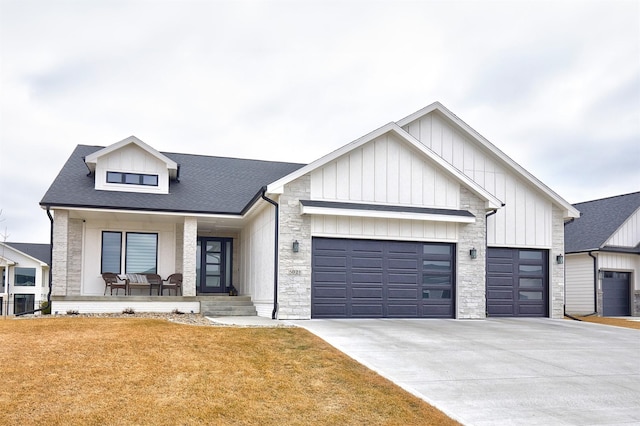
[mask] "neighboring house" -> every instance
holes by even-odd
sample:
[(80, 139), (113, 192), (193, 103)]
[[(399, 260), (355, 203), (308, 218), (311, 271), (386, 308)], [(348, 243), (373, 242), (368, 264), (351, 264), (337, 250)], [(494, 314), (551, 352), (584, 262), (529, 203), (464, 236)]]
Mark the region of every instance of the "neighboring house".
[(566, 311), (570, 314), (591, 314), (596, 313), (601, 316), (640, 316), (640, 279), (638, 275), (640, 271), (640, 192), (580, 203), (574, 205), (581, 213), (580, 217), (566, 224), (565, 229), (566, 273)]
[[(140, 310), (199, 310), (211, 295), (228, 293), (231, 286), (252, 299), (259, 315), (283, 319), (342, 317), (407, 317), (482, 318), (488, 316), (563, 316), (564, 266), (555, 262), (564, 251), (564, 221), (579, 216), (578, 211), (439, 103), (435, 103), (397, 122), (392, 122), (307, 165), (159, 152), (133, 136), (107, 147), (78, 145), (42, 200), (40, 205), (53, 213), (53, 310), (118, 311), (127, 306)], [(183, 296), (105, 296), (101, 272), (131, 273), (156, 272), (164, 277), (175, 272), (183, 273)]]
[(40, 308), (40, 301), (47, 301), (49, 282), (50, 244), (13, 243), (9, 242), (4, 243), (0, 242), (0, 315), (13, 315), (33, 311)]

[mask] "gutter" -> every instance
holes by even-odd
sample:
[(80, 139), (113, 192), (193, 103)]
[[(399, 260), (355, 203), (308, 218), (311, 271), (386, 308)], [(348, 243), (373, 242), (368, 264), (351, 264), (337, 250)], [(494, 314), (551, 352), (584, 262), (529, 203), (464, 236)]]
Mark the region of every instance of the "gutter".
[(273, 304), (272, 319), (276, 319), (278, 308), (278, 262), (279, 258), (278, 254), (279, 248), (279, 207), (278, 203), (273, 200), (265, 196), (267, 186), (263, 186), (261, 190), (260, 197), (271, 204), (275, 207), (275, 223), (274, 230), (275, 234), (274, 243), (274, 299)]
[(43, 307), (29, 311), (23, 312), (14, 316), (20, 316), (30, 314), (48, 309), (51, 305), (52, 282), (53, 250), (53, 230), (54, 220), (50, 212), (50, 206), (46, 206), (46, 213), (49, 218), (50, 222), (50, 261), (51, 265), (49, 265), (49, 286), (47, 297), (47, 304)]
[[(497, 213), (498, 209), (493, 209), (493, 210), (485, 214), (485, 273), (485, 317), (488, 317), (488, 305), (487, 294), (488, 282), (488, 267), (487, 269), (488, 259), (488, 217), (489, 217)], [(502, 207), (506, 206), (503, 202)]]
[(597, 313), (597, 303), (598, 283), (598, 273), (597, 268), (598, 270), (597, 261), (597, 257), (593, 255), (593, 251), (588, 251), (588, 255), (593, 258), (593, 263), (594, 285), (594, 313)]

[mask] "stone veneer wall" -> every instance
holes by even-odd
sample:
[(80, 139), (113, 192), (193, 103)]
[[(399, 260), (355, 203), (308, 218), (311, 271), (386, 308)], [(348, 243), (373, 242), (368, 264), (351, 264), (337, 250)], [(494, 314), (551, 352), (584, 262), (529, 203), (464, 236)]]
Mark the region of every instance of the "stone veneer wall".
[[(278, 295), (278, 319), (311, 319), (311, 218), (307, 215), (300, 215), (299, 199), (310, 199), (310, 175), (305, 175), (286, 185), (283, 193), (279, 199), (279, 258)], [(299, 243), (299, 252), (295, 253), (292, 250), (292, 244), (296, 239)]]
[(184, 217), (183, 238), (183, 259), (182, 263), (183, 269), (183, 284), (182, 291), (184, 296), (196, 296), (196, 264), (197, 242), (197, 219), (193, 217)]
[(175, 272), (181, 273), (183, 270), (183, 262), (184, 250), (183, 246), (184, 234), (184, 224), (176, 224), (175, 229)]
[[(464, 187), (460, 187), (460, 209), (470, 211), (476, 218), (475, 223), (459, 225), (459, 237), (457, 245), (456, 306), (456, 318), (463, 319), (477, 319), (486, 317), (486, 223), (485, 202)], [(477, 251), (477, 259), (471, 259), (470, 251), (474, 247)]]
[(68, 224), (67, 257), (67, 295), (81, 295), (82, 291), (81, 286), (83, 250), (83, 233), (84, 229), (83, 224), (83, 220), (79, 219), (69, 219)]
[(57, 296), (65, 296), (67, 292), (67, 264), (68, 230), (69, 215), (67, 210), (54, 210), (53, 236), (52, 269), (52, 295)]
[(552, 218), (552, 246), (549, 263), (549, 274), (550, 278), (549, 287), (549, 317), (552, 318), (562, 319), (564, 316), (564, 301), (565, 273), (564, 264), (558, 265), (556, 262), (556, 256), (560, 254), (564, 254), (564, 219), (563, 211), (557, 207), (553, 205)]

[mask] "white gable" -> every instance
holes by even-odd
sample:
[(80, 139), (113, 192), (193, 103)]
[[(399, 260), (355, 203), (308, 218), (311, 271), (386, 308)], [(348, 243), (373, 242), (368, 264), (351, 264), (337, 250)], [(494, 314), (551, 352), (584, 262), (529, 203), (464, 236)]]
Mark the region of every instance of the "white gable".
[(460, 196), (459, 191), (460, 185), (458, 181), (408, 144), (400, 140), (397, 134), (388, 132), (361, 146), (352, 150), (338, 158), (311, 171), (311, 199), (316, 200), (397, 205), (434, 208), (458, 209)]
[[(135, 137), (133, 136), (95, 152), (85, 158), (85, 162), (90, 170), (95, 173), (95, 189), (104, 190), (130, 192), (161, 193), (165, 194), (169, 192), (169, 180), (177, 176), (177, 166), (175, 162)], [(108, 173), (126, 175), (132, 178), (143, 176), (148, 177), (152, 180), (156, 179), (158, 183), (150, 185), (114, 183), (107, 179)]]
[(640, 209), (637, 209), (604, 244), (604, 246), (629, 247), (636, 247), (640, 242)]

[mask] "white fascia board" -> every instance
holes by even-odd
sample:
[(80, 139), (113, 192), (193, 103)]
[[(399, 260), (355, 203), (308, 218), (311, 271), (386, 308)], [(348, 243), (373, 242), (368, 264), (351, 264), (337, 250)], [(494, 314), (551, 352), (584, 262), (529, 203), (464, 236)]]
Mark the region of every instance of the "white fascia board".
[(270, 194), (282, 194), (284, 189), (284, 185), (332, 161), (349, 152), (374, 139), (386, 133), (395, 127), (395, 123), (389, 123), (353, 141), (330, 153), (299, 169), (291, 173), (268, 185), (266, 192)]
[(437, 110), (482, 145), (494, 155), (502, 161), (554, 201), (558, 205), (564, 209), (564, 218), (577, 218), (581, 216), (578, 210), (525, 169), (467, 124), (439, 102), (436, 102), (396, 122), (401, 128), (431, 112)]
[[(8, 244), (5, 244), (0, 242), (0, 244), (4, 249), (8, 249), (39, 264), (41, 266), (48, 266), (47, 264), (36, 258), (13, 247)], [(8, 262), (9, 265), (14, 265), (18, 264), (18, 263), (7, 258), (2, 256), (0, 256), (0, 260), (4, 260)]]
[(396, 212), (362, 209), (350, 209), (312, 206), (305, 206), (300, 203), (301, 214), (338, 216), (359, 217), (379, 218), (411, 220), (444, 222), (467, 223), (475, 223), (475, 217), (467, 216), (406, 212)]
[(172, 216), (203, 218), (209, 218), (232, 219), (241, 220), (246, 216), (229, 214), (211, 214), (191, 212), (178, 212), (164, 211), (142, 210), (113, 209), (99, 208), (66, 207), (60, 206), (51, 206), (50, 209), (53, 210), (83, 211), (104, 213), (125, 214), (138, 214), (149, 215)]
[(166, 164), (168, 169), (173, 170), (177, 170), (177, 163), (164, 155), (146, 143), (134, 136), (129, 137), (124, 139), (111, 145), (86, 156), (85, 159), (85, 163), (89, 165), (90, 164), (94, 166), (94, 168), (98, 158), (115, 151), (122, 147), (132, 143), (144, 150)]

